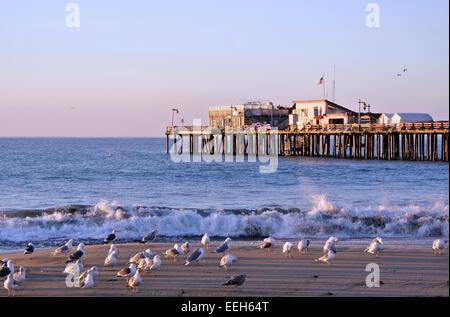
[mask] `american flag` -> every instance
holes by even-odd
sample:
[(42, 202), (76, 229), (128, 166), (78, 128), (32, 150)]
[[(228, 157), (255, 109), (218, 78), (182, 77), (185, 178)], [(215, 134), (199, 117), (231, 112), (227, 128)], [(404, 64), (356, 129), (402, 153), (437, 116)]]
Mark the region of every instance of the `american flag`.
[(324, 78), (323, 76), (322, 76), (319, 81), (318, 84), (319, 85), (323, 84)]

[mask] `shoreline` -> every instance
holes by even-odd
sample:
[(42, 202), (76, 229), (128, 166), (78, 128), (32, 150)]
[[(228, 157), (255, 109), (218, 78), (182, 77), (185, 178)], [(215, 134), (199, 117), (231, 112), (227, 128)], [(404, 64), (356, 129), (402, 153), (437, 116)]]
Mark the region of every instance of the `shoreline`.
[[(185, 255), (176, 262), (163, 256), (165, 250), (174, 246), (169, 242), (159, 242), (143, 245), (138, 243), (116, 244), (119, 253), (118, 264), (112, 268), (103, 266), (104, 259), (110, 245), (89, 245), (85, 247), (86, 254), (83, 262), (86, 269), (94, 265), (98, 267), (99, 275), (94, 277), (95, 285), (93, 289), (68, 288), (65, 284), (66, 275), (62, 273), (67, 256), (52, 256), (53, 248), (37, 249), (30, 260), (21, 252), (2, 252), (2, 257), (14, 259), (16, 272), (21, 265), (27, 267), (27, 279), (22, 283), (16, 296), (113, 296), (222, 297), (228, 296), (261, 297), (360, 296), (449, 296), (449, 252), (446, 248), (441, 256), (434, 256), (430, 247), (400, 247), (386, 246), (379, 257), (363, 254), (362, 246), (346, 246), (338, 243), (336, 258), (331, 265), (315, 262), (314, 259), (322, 255), (322, 244), (312, 243), (310, 250), (307, 254), (299, 254), (294, 243), (292, 258), (286, 258), (282, 253), (282, 243), (278, 242), (271, 252), (259, 249), (256, 243), (231, 243), (231, 253), (239, 258), (232, 266), (232, 271), (219, 270), (218, 265), (221, 255), (210, 253), (220, 243), (214, 242), (206, 252), (201, 264), (197, 266), (184, 266)], [(125, 280), (114, 276), (120, 269), (127, 266), (128, 259), (138, 252), (150, 248), (161, 255), (162, 265), (158, 270), (152, 273), (141, 273), (142, 285), (139, 293), (135, 294), (128, 289)], [(365, 269), (368, 263), (377, 263), (380, 268), (380, 280), (384, 283), (378, 288), (368, 288), (365, 284), (367, 273)], [(231, 275), (247, 274), (247, 280), (242, 288), (234, 289), (221, 286)], [(7, 296), (7, 291), (2, 287), (0, 297)], [(198, 242), (191, 242), (193, 249), (200, 246)]]

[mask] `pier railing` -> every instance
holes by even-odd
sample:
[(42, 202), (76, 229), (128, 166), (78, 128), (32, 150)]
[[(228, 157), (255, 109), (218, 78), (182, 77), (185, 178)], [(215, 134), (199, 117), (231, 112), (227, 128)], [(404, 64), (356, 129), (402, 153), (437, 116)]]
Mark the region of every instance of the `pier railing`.
[[(206, 126), (201, 126), (166, 127), (166, 149), (168, 154), (171, 147), (173, 151), (183, 151), (183, 141), (187, 146), (189, 154), (210, 153), (237, 153), (236, 148), (246, 156), (255, 144), (263, 145), (266, 150), (281, 156), (310, 156), (361, 159), (404, 160), (421, 161), (443, 161), (448, 162), (449, 136), (449, 122), (445, 121), (438, 122), (403, 123), (393, 124), (354, 124), (340, 125), (336, 124), (320, 125), (291, 126), (284, 130), (271, 129), (270, 126), (242, 126), (235, 129), (230, 128), (222, 129)], [(173, 146), (169, 147), (169, 135), (173, 135)], [(278, 141), (270, 145), (270, 141), (274, 134)], [(241, 140), (242, 146), (236, 146), (237, 139)]]

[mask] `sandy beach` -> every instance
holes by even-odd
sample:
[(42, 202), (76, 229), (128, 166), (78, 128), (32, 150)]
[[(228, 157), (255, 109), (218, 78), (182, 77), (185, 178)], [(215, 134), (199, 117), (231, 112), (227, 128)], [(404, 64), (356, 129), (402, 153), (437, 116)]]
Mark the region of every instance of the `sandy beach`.
[[(1, 259), (6, 257), (15, 261), (16, 272), (21, 265), (27, 267), (27, 278), (22, 284), (15, 296), (191, 296), (259, 296), (263, 297), (294, 296), (449, 296), (449, 254), (447, 249), (439, 256), (434, 256), (431, 248), (419, 247), (386, 247), (379, 257), (363, 254), (361, 246), (339, 246), (335, 261), (330, 265), (313, 261), (322, 254), (320, 245), (313, 245), (307, 254), (300, 254), (296, 249), (291, 258), (284, 257), (281, 251), (281, 245), (277, 245), (271, 252), (257, 248), (255, 242), (232, 244), (231, 252), (239, 258), (230, 271), (217, 268), (221, 255), (211, 253), (212, 247), (207, 251), (201, 265), (184, 267), (185, 256), (179, 258), (177, 262), (162, 256), (162, 266), (154, 273), (142, 273), (143, 282), (139, 293), (133, 293), (127, 287), (124, 279), (115, 277), (117, 271), (126, 266), (129, 258), (139, 251), (149, 248), (161, 254), (174, 243), (154, 243), (145, 246), (136, 243), (116, 245), (119, 252), (118, 265), (112, 268), (103, 266), (104, 258), (110, 246), (96, 245), (86, 246), (84, 261), (85, 269), (96, 264), (99, 269), (99, 275), (94, 277), (96, 287), (92, 289), (66, 288), (64, 270), (66, 256), (51, 256), (53, 249), (37, 249), (30, 260), (20, 252), (1, 253)], [(368, 263), (377, 263), (381, 269), (380, 278), (382, 282), (380, 288), (368, 288), (365, 284), (367, 273), (365, 269)], [(221, 285), (232, 275), (247, 274), (247, 280), (241, 289), (227, 288)], [(7, 296), (7, 291), (2, 286), (0, 296)], [(199, 243), (192, 246), (198, 247)]]

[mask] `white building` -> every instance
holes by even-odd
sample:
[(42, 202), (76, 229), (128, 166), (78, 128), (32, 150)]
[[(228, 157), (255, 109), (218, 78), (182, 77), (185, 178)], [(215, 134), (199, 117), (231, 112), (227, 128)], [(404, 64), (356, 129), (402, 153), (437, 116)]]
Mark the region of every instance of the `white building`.
[(423, 113), (397, 113), (393, 115), (391, 119), (391, 123), (408, 123), (425, 122), (429, 122), (433, 121), (433, 119), (429, 114)]
[(320, 100), (293, 101), (294, 104), (289, 115), (289, 125), (296, 125), (300, 127), (306, 124), (311, 124), (315, 125), (320, 124), (324, 125), (329, 124), (345, 124), (354, 123), (354, 119), (357, 114), (353, 111), (327, 100)]
[(388, 124), (392, 122), (392, 117), (395, 115), (392, 113), (382, 113), (378, 119), (378, 123), (384, 124)]

